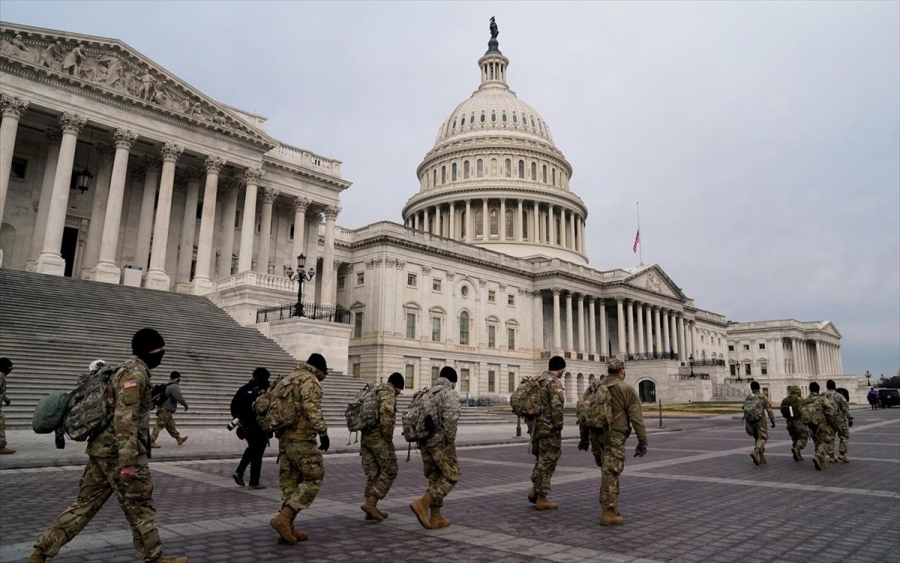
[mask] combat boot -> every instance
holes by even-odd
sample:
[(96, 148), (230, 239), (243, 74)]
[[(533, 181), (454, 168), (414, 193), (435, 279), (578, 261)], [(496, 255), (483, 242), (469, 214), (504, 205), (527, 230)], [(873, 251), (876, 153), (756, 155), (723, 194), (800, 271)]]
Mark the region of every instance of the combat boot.
[(284, 506), (280, 512), (274, 518), (270, 520), (270, 524), (279, 534), (282, 539), (289, 545), (295, 545), (297, 540), (294, 534), (293, 521), (296, 516), (296, 511), (289, 506)]
[(841, 453), (836, 459), (845, 463), (849, 463), (850, 461), (847, 457), (846, 453)]
[(187, 436), (183, 436), (183, 437), (176, 438), (176, 443), (177, 441), (178, 446), (180, 446), (185, 442), (186, 442), (188, 438)]
[(544, 496), (537, 496), (535, 507), (538, 510), (553, 510), (558, 509), (559, 505), (557, 503), (550, 501)]
[(377, 509), (376, 505), (378, 499), (373, 495), (369, 495), (361, 506), (360, 508), (365, 512), (366, 516), (373, 520), (381, 522), (383, 518), (380, 513)]
[(753, 461), (755, 465), (759, 466), (761, 462), (760, 463), (760, 458), (758, 453), (755, 451), (750, 454)]
[(831, 454), (829, 460), (830, 463), (836, 463), (837, 461), (837, 459), (835, 455), (833, 454)]
[(188, 557), (184, 556), (172, 558), (159, 558), (151, 561), (150, 563), (189, 563)]
[(430, 524), (429, 510), (433, 500), (431, 493), (426, 491), (422, 498), (410, 504), (410, 507), (416, 516), (420, 524), (426, 529), (431, 529)]
[(617, 504), (613, 506), (612, 511), (615, 516), (620, 517), (621, 517), (621, 514), (620, 514), (618, 505)]
[(376, 505), (376, 509), (380, 516), (384, 519), (388, 518), (389, 513), (382, 511), (383, 510), (377, 508), (377, 506)]
[(450, 525), (450, 521), (442, 516), (439, 507), (431, 507), (430, 525), (431, 529), (438, 529), (446, 527)]
[(802, 458), (800, 455), (799, 449), (795, 445), (791, 450), (794, 461), (797, 462), (802, 460)]
[(10, 455), (15, 453), (15, 450), (11, 449), (7, 447), (2, 447), (4, 448), (0, 448), (0, 455)]
[[(308, 540), (308, 533), (301, 531), (297, 530), (294, 526), (294, 522), (292, 520), (290, 527), (291, 533), (296, 541), (297, 542), (303, 542)], [(293, 545), (279, 535), (278, 544)]]
[(159, 446), (154, 440), (152, 443), (151, 441), (151, 448), (156, 449), (157, 449), (161, 448), (160, 444)]
[(820, 471), (824, 470), (825, 466), (823, 459), (818, 455), (817, 455), (813, 457), (813, 462), (816, 469)]
[(602, 507), (602, 511), (600, 521), (601, 526), (621, 525), (623, 523), (623, 519), (614, 513), (614, 508), (610, 508)]
[(46, 563), (47, 558), (43, 551), (39, 548), (35, 548), (31, 555), (24, 563)]
[(531, 504), (535, 504), (537, 502), (537, 498), (534, 487), (532, 487), (529, 492), (528, 495), (528, 500)]
[(765, 457), (764, 452), (759, 452), (759, 457), (760, 465), (766, 464), (767, 462), (766, 458)]

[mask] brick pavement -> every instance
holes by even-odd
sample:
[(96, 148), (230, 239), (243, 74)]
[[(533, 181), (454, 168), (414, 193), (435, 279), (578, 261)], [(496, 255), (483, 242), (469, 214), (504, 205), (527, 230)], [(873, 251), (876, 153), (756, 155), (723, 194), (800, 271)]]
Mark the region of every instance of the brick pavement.
[[(460, 449), (463, 480), (447, 499), (444, 512), (454, 525), (438, 532), (420, 529), (407, 506), (425, 487), (420, 458), (414, 452), (410, 464), (401, 459), (400, 474), (388, 498), (379, 505), (392, 514), (383, 524), (366, 523), (358, 506), (361, 501), (362, 474), (358, 454), (327, 455), (325, 486), (311, 509), (302, 513), (297, 526), (310, 532), (310, 541), (294, 547), (278, 546), (267, 522), (278, 508), (277, 470), (272, 460), (265, 461), (262, 481), (271, 487), (257, 492), (236, 487), (229, 477), (237, 460), (154, 462), (152, 466), (161, 533), (168, 554), (186, 553), (194, 563), (250, 562), (280, 559), (318, 561), (618, 561), (622, 562), (655, 561), (818, 561), (900, 561), (900, 416), (896, 410), (856, 412), (850, 450), (851, 463), (829, 466), (825, 472), (816, 472), (808, 458), (802, 464), (792, 461), (783, 420), (771, 434), (767, 466), (755, 467), (748, 456), (753, 444), (738, 422), (726, 419), (678, 422), (684, 431), (651, 435), (649, 455), (639, 459), (631, 457), (636, 440), (630, 439), (620, 505), (626, 524), (617, 528), (601, 528), (598, 524), (599, 473), (590, 454), (578, 451), (573, 441), (566, 441), (551, 496), (562, 505), (557, 512), (536, 512), (525, 499), (533, 460), (522, 443)], [(48, 523), (74, 497), (81, 468), (53, 468), (0, 470), (0, 562), (24, 560), (32, 543)], [(111, 501), (55, 561), (64, 563), (136, 561), (127, 527), (116, 503)]]

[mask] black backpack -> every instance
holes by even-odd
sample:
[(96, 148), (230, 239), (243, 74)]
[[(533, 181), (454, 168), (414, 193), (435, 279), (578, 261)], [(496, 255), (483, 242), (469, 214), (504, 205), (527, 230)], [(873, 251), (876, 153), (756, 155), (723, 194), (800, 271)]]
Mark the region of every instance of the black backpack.
[(171, 382), (167, 382), (154, 385), (151, 390), (151, 400), (153, 405), (158, 408), (162, 406), (166, 401), (168, 397), (166, 393), (167, 387), (173, 383)]

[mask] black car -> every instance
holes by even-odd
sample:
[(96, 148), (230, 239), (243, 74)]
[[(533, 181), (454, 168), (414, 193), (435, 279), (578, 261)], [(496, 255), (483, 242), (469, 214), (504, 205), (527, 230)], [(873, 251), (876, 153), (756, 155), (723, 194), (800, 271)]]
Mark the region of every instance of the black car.
[(881, 408), (885, 408), (895, 406), (895, 405), (900, 406), (900, 390), (896, 389), (879, 389), (877, 398), (878, 404)]

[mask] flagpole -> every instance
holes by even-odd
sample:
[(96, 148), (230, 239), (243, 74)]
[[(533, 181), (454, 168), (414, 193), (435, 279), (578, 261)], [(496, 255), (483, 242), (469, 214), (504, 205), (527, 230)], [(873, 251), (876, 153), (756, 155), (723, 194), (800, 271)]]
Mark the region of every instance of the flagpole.
[[(643, 267), (642, 252), (642, 247), (643, 239), (638, 240), (639, 254), (639, 261), (640, 261), (639, 265)], [(638, 234), (640, 231), (640, 219), (639, 202), (636, 203), (637, 209), (637, 218)]]

